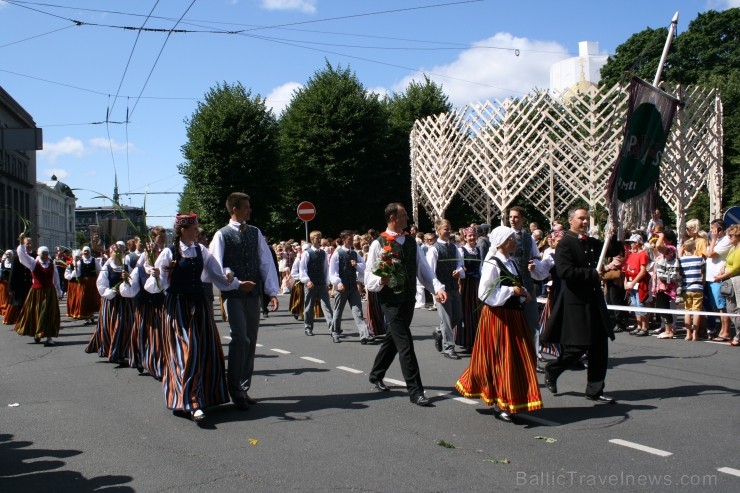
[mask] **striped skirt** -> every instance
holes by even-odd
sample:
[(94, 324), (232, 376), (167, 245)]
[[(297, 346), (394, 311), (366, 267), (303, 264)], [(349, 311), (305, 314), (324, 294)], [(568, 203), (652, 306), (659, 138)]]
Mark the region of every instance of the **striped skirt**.
[(36, 339), (52, 337), (57, 337), (60, 329), (60, 314), (56, 288), (48, 288), (30, 289), (22, 310), (14, 329), (19, 335), (32, 336)]
[(503, 411), (514, 413), (539, 409), (543, 406), (535, 369), (535, 358), (532, 333), (528, 327), (522, 311), (484, 305), (481, 311), (478, 334), (472, 352), (469, 366), (459, 378), (455, 386), (463, 396), (471, 398), (480, 398), (488, 405), (497, 404)]
[[(544, 305), (540, 316), (540, 320), (538, 329), (540, 333), (544, 330), (551, 313), (554, 302), (551, 294), (547, 299)], [(539, 351), (557, 357), (560, 355), (560, 343), (540, 343)]]
[(365, 311), (365, 317), (369, 332), (374, 337), (381, 337), (386, 335), (387, 327), (377, 292), (367, 291), (367, 301)]
[(131, 334), (134, 322), (133, 300), (119, 295), (112, 299), (103, 299), (100, 313), (95, 330), (85, 350), (86, 353), (96, 353), (101, 357), (107, 357), (109, 362), (120, 362), (131, 359)]
[(132, 334), (132, 350), (134, 354), (132, 361), (132, 366), (141, 365), (145, 371), (158, 380), (162, 380), (164, 369), (164, 353), (162, 334), (162, 329), (164, 318), (164, 304), (153, 302), (140, 302), (136, 311), (134, 330)]
[[(305, 291), (303, 283), (300, 281), (296, 281), (291, 289), (289, 301), (289, 310), (296, 320), (300, 321), (304, 321)], [(320, 303), (314, 303), (314, 319), (324, 318), (324, 314)]]
[(228, 402), (229, 398), (227, 390), (224, 357), (219, 334), (204, 294), (185, 295), (167, 294), (164, 307), (163, 349), (166, 354), (162, 383), (167, 408), (179, 411), (192, 411)]
[(85, 320), (93, 317), (95, 313), (100, 312), (102, 303), (100, 295), (97, 289), (95, 277), (82, 277), (80, 281), (81, 292), (79, 309), (77, 312), (77, 319), (81, 319)]
[(477, 332), (480, 313), (482, 308), (481, 303), (478, 297), (478, 288), (480, 280), (478, 277), (469, 277), (461, 280), (462, 287), (461, 292), (461, 296), (463, 319), (462, 324), (455, 329), (455, 344), (464, 347), (473, 347)]
[(4, 314), (4, 312), (9, 302), (9, 298), (7, 284), (7, 280), (0, 280), (0, 314)]
[(81, 300), (82, 290), (80, 284), (77, 280), (73, 279), (68, 281), (67, 290), (67, 302), (66, 300), (67, 317), (74, 319), (80, 319), (79, 313), (81, 304)]

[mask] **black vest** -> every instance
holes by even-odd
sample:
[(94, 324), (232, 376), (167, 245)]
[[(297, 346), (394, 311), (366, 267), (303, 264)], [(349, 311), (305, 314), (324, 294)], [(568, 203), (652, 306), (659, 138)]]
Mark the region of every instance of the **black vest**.
[(527, 289), (531, 293), (533, 292), (534, 286), (528, 266), (531, 257), (532, 247), (532, 238), (530, 234), (522, 230), (521, 237), (515, 233), (515, 237), (517, 244), (516, 252), (510, 255), (510, 260), (513, 261), (519, 270), (523, 287)]
[[(500, 271), (500, 285), (512, 287), (516, 285), (513, 279), (516, 279), (521, 287), (522, 283), (522, 278), (518, 273), (514, 274), (507, 270), (502, 261), (494, 255), (492, 259), (496, 261)], [(513, 309), (523, 309), (523, 304), (520, 296), (511, 296), (506, 301), (502, 307)]]
[[(203, 295), (203, 291), (201, 279), (201, 275), (203, 268), (203, 259), (200, 247), (196, 245), (197, 256), (191, 258), (180, 256), (177, 262), (172, 268), (170, 275), (170, 285), (166, 290), (168, 294), (191, 294)], [(170, 247), (174, 259), (175, 257), (175, 248), (179, 248), (179, 245)]]
[(477, 246), (472, 254), (467, 251), (467, 249), (463, 248), (463, 252), (465, 273), (466, 278), (480, 278), (480, 273), (481, 265), (479, 249), (478, 250)]
[(164, 300), (164, 292), (155, 293), (151, 293), (145, 290), (144, 286), (146, 282), (150, 276), (146, 272), (144, 266), (138, 266), (139, 291), (136, 298), (138, 303), (162, 303)]
[(324, 286), (326, 283), (326, 274), (325, 270), (326, 260), (326, 253), (320, 249), (316, 250), (310, 248), (305, 252), (308, 256), (307, 263), (307, 273), (310, 280), (315, 286)]
[(452, 275), (457, 266), (457, 249), (453, 243), (449, 242), (445, 244), (437, 242), (432, 246), (438, 251), (438, 258), (436, 266), (435, 274), (438, 280), (445, 285), (446, 292), (449, 292), (454, 289), (456, 289), (456, 282)]
[[(396, 304), (404, 302), (414, 302), (416, 289), (417, 259), (417, 244), (414, 239), (407, 236), (402, 246), (395, 241), (391, 242), (392, 253), (398, 254), (406, 275), (403, 292), (397, 295), (389, 286), (384, 286), (378, 294), (379, 300), (383, 303), (387, 303)], [(389, 244), (383, 236), (378, 236), (377, 240), (382, 248)]]
[(97, 277), (96, 266), (96, 262), (93, 257), (90, 262), (86, 264), (83, 260), (79, 260), (80, 264), (81, 277)]
[(334, 255), (338, 255), (338, 270), (339, 276), (347, 294), (357, 289), (357, 273), (356, 268), (351, 265), (352, 260), (357, 261), (357, 252), (354, 250), (345, 251), (344, 248), (340, 248), (335, 251)]
[[(258, 244), (258, 228), (246, 224), (246, 229), (242, 232), (230, 226), (223, 227), (220, 231), (224, 240), (223, 269), (229, 268), (240, 281), (251, 281), (259, 284), (260, 278), (260, 268)], [(247, 294), (239, 290), (221, 291), (222, 298), (229, 298), (259, 295), (260, 289), (255, 288)]]

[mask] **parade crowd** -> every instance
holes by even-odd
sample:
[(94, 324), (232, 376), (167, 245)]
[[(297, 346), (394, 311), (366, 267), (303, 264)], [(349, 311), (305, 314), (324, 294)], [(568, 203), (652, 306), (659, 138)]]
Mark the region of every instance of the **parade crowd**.
[[(31, 239), (21, 234), (17, 248), (6, 250), (1, 260), (0, 309), (4, 325), (51, 348), (61, 328), (60, 300), (66, 300), (66, 316), (95, 327), (85, 352), (150, 375), (161, 383), (167, 409), (200, 423), (208, 407), (230, 402), (242, 411), (257, 403), (250, 395), (260, 320), (279, 308), (279, 295), (289, 296), (288, 309), (308, 337), (314, 335), (316, 319), (323, 319), (334, 344), (346, 340), (343, 313), (348, 304), (361, 345), (378, 349), (369, 377), (373, 389), (382, 392), (390, 390), (382, 380), (397, 354), (410, 399), (415, 405), (428, 406), (410, 328), (415, 310), (436, 311), (440, 322), (432, 334), (434, 346), (443, 358), (458, 360), (461, 353), (470, 355), (469, 364), (454, 384), (459, 393), (492, 405), (499, 420), (510, 421), (512, 414), (542, 408), (540, 384), (556, 395), (558, 376), (575, 365), (587, 367), (586, 399), (606, 405), (615, 401), (604, 393), (609, 342), (619, 333), (693, 342), (705, 339), (740, 347), (740, 318), (706, 316), (701, 312), (740, 313), (740, 226), (713, 220), (705, 233), (697, 219), (690, 219), (680, 234), (664, 225), (657, 210), (645, 228), (629, 232), (625, 240), (610, 239), (601, 266), (598, 261), (604, 245), (585, 208), (573, 208), (564, 222), (555, 221), (548, 230), (526, 220), (524, 209), (515, 205), (507, 211), (508, 227), (473, 224), (455, 230), (449, 220), (436, 220), (433, 232), (417, 232), (402, 204), (390, 203), (383, 212), (387, 227), (383, 232), (343, 230), (333, 239), (312, 230), (307, 243), (288, 239), (270, 244), (260, 230), (250, 224), (250, 196), (232, 192), (225, 204), (231, 221), (207, 240), (195, 214), (177, 214), (171, 242), (162, 226), (151, 228), (147, 237), (115, 242), (103, 250), (95, 244), (72, 250), (57, 246), (54, 255), (45, 245), (35, 250)], [(230, 341), (227, 369), (215, 317), (228, 321)], [(678, 308), (685, 310), (681, 330), (675, 315), (665, 311)], [(629, 310), (608, 310), (607, 305), (629, 306)]]

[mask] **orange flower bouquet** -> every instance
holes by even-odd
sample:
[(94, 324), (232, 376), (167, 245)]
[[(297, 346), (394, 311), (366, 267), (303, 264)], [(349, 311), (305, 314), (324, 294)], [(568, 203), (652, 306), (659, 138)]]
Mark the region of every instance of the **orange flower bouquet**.
[(386, 239), (386, 243), (372, 270), (372, 274), (382, 277), (391, 279), (388, 285), (396, 295), (403, 293), (404, 287), (406, 280), (406, 274), (398, 254), (393, 252), (392, 244), (395, 242), (395, 237), (384, 232), (380, 234)]

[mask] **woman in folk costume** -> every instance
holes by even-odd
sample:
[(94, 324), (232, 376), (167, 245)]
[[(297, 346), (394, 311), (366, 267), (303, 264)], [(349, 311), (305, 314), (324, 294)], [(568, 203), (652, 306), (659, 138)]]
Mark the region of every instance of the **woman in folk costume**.
[(76, 275), (76, 264), (81, 258), (81, 250), (74, 250), (70, 259), (64, 271), (64, 277), (67, 283), (67, 294), (66, 303), (67, 317), (76, 318), (72, 316), (75, 310), (79, 310), (79, 306), (81, 299), (81, 290), (79, 280)]
[[(31, 271), (21, 263), (19, 258), (16, 254), (13, 259), (10, 273), (8, 281), (8, 304), (4, 313), (3, 322), (6, 325), (12, 325), (15, 331), (15, 325), (19, 319), (23, 310), (27, 296), (33, 282)], [(27, 254), (35, 259), (37, 254), (33, 249), (31, 238), (25, 237), (22, 243)]]
[(164, 316), (164, 292), (150, 293), (144, 287), (152, 273), (154, 266), (150, 261), (150, 256), (159, 255), (161, 248), (155, 243), (147, 245), (146, 252), (142, 254), (137, 264), (132, 270), (129, 284), (121, 286), (121, 295), (134, 299), (134, 325), (131, 338), (132, 357), (130, 361), (130, 365), (137, 368), (140, 373), (147, 372), (157, 380), (162, 381), (164, 369), (164, 359), (163, 336), (162, 332)]
[(101, 302), (100, 292), (98, 292), (97, 281), (101, 267), (100, 259), (94, 258), (90, 246), (85, 246), (82, 250), (80, 258), (75, 260), (74, 269), (68, 268), (65, 272), (65, 278), (69, 281), (76, 280), (78, 286), (73, 300), (69, 300), (69, 298), (73, 298), (72, 293), (68, 297), (68, 312), (68, 316), (76, 320), (85, 320), (85, 325), (95, 324), (95, 313), (100, 312)]
[(222, 291), (237, 289), (252, 289), (231, 275), (227, 276), (207, 249), (195, 241), (198, 235), (198, 222), (196, 213), (176, 215), (174, 245), (163, 250), (156, 261), (155, 266), (145, 284), (145, 289), (151, 293), (165, 292), (163, 339), (163, 348), (166, 355), (162, 382), (166, 406), (175, 413), (188, 413), (195, 422), (205, 419), (204, 408), (228, 402), (229, 396), (226, 385), (224, 357), (220, 337), (202, 287), (202, 281), (212, 282)]
[[(561, 287), (561, 280), (557, 274), (557, 270), (555, 269), (554, 256), (558, 244), (563, 237), (565, 232), (564, 230), (558, 230), (550, 232), (551, 243), (551, 247), (546, 250), (547, 255), (543, 255), (542, 261), (536, 264), (535, 269), (532, 273), (533, 280), (544, 281), (550, 278), (547, 289), (547, 299), (540, 316), (539, 331), (541, 332), (546, 325), (551, 313), (554, 304), (558, 297)], [(560, 353), (560, 345), (557, 343), (540, 343), (539, 351), (558, 357)], [(538, 360), (544, 361), (540, 354), (538, 354)]]
[(462, 347), (468, 351), (472, 348), (476, 336), (480, 311), (479, 306), (478, 291), (480, 279), (481, 264), (480, 251), (476, 245), (478, 240), (476, 229), (472, 227), (463, 229), (465, 244), (461, 249), (464, 262), (465, 277), (460, 282), (463, 319), (462, 325), (457, 327), (455, 334), (455, 344)]
[(14, 255), (13, 250), (7, 250), (0, 260), (0, 316), (4, 316), (9, 300), (8, 287), (8, 281)]
[[(292, 286), (289, 301), (289, 310), (296, 320), (300, 321), (304, 321), (304, 311), (305, 293), (304, 284), (300, 281), (299, 267), (302, 253), (311, 247), (309, 243), (304, 243), (299, 253), (297, 254), (292, 266), (290, 275), (294, 282)], [(324, 314), (320, 303), (314, 303), (314, 318), (324, 318)]]
[(533, 335), (526, 322), (523, 311), (523, 304), (530, 295), (521, 284), (521, 278), (515, 264), (508, 258), (516, 249), (515, 230), (499, 225), (491, 234), (491, 246), (481, 270), (479, 297), (484, 303), (479, 321), (478, 330), (469, 365), (456, 383), (456, 388), (464, 397), (480, 397), (487, 405), (493, 405), (498, 417), (505, 421), (511, 421), (510, 414), (539, 409), (543, 406), (536, 375)]
[(61, 296), (62, 292), (56, 267), (52, 261), (48, 247), (42, 246), (37, 250), (38, 258), (35, 259), (28, 254), (23, 244), (24, 234), (20, 236), (21, 242), (17, 249), (17, 256), (22, 265), (31, 271), (32, 279), (32, 284), (27, 296), (22, 312), (15, 326), (16, 332), (21, 335), (33, 336), (36, 342), (40, 342), (41, 338), (46, 338), (45, 346), (55, 346), (55, 342), (51, 339), (58, 336), (60, 328), (60, 316), (58, 300)]
[(99, 274), (96, 285), (102, 301), (98, 322), (95, 330), (85, 350), (86, 354), (97, 352), (100, 357), (107, 357), (109, 362), (114, 362), (125, 366), (131, 358), (131, 334), (134, 321), (132, 300), (122, 296), (121, 291), (122, 286), (130, 283), (128, 268), (124, 263), (116, 245), (110, 245), (110, 258)]

